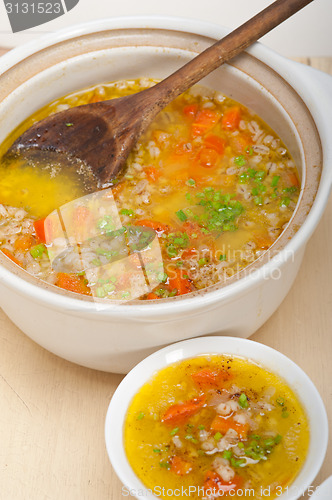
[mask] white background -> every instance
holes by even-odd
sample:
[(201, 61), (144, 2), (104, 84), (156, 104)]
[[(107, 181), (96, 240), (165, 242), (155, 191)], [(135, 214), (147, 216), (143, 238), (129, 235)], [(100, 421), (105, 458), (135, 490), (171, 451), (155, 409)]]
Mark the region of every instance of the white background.
[[(55, 20), (30, 30), (15, 34), (12, 33), (4, 5), (3, 0), (0, 0), (0, 46), (11, 47), (24, 43), (43, 34), (78, 23), (100, 18), (120, 16), (139, 15), (162, 15), (188, 17), (216, 23), (232, 28), (240, 24), (272, 2), (272, 0), (80, 0), (78, 5), (71, 11)], [(332, 56), (332, 0), (315, 0), (310, 5), (263, 38), (264, 43), (282, 54), (289, 56)]]

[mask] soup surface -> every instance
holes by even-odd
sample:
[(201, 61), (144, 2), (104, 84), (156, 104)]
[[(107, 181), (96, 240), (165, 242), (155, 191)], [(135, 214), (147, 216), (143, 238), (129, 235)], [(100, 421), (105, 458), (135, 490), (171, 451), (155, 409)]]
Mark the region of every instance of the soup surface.
[[(91, 194), (86, 187), (82, 166), (62, 169), (50, 160), (26, 161), (19, 157), (0, 163), (0, 248), (9, 258), (32, 274), (50, 283), (78, 293), (116, 300), (160, 299), (189, 293), (229, 279), (268, 250), (289, 222), (299, 197), (300, 187), (295, 165), (288, 151), (280, 139), (262, 120), (246, 108), (219, 93), (203, 87), (197, 86), (182, 95), (158, 115), (127, 161), (126, 175), (114, 186)], [(4, 153), (15, 139), (33, 123), (52, 113), (74, 106), (130, 94), (155, 84), (153, 80), (141, 79), (107, 84), (80, 91), (62, 98), (46, 106), (20, 125), (2, 146), (0, 153)]]
[[(237, 357), (211, 355), (190, 359), (168, 366), (157, 373), (137, 393), (129, 406), (124, 425), (124, 440), (127, 457), (134, 471), (148, 489), (165, 498), (175, 498), (179, 489), (184, 488), (191, 498), (214, 498), (225, 496), (236, 498), (275, 498), (281, 495), (293, 481), (304, 463), (308, 449), (309, 433), (307, 418), (296, 396), (283, 380), (254, 363)], [(181, 497), (188, 496), (183, 492)]]

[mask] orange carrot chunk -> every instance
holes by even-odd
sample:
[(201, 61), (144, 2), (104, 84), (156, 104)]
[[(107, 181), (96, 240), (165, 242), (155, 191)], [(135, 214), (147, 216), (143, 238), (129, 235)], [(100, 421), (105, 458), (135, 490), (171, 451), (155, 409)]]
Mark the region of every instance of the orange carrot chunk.
[(22, 251), (27, 250), (32, 246), (34, 242), (34, 238), (30, 235), (26, 234), (28, 235), (22, 235), (17, 238), (14, 244), (14, 248), (17, 250)]
[(126, 183), (124, 182), (119, 182), (119, 183), (112, 187), (112, 193), (114, 197), (115, 197), (120, 194), (120, 193), (123, 189)]
[(139, 221), (135, 221), (132, 223), (138, 226), (148, 227), (152, 229), (158, 233), (165, 233), (169, 232), (169, 226), (165, 224), (156, 221), (148, 220), (137, 220)]
[(152, 166), (145, 168), (144, 171), (149, 181), (156, 182), (159, 177), (160, 177), (161, 173), (161, 172), (154, 167)]
[(45, 244), (46, 243), (45, 232), (45, 218), (33, 222), (35, 223), (34, 224), (34, 228), (36, 233), (36, 235), (39, 241), (40, 242)]
[(297, 175), (294, 173), (288, 173), (287, 175), (286, 182), (287, 186), (285, 187), (299, 187), (299, 181)]
[(191, 238), (194, 234), (196, 239), (198, 237), (203, 237), (202, 229), (195, 221), (191, 221), (187, 220), (183, 225), (183, 227), (188, 235), (189, 235)]
[(249, 429), (249, 424), (240, 424), (236, 422), (230, 417), (226, 418), (219, 415), (217, 415), (214, 419), (211, 424), (211, 430), (215, 432), (219, 432), (224, 435), (230, 429), (234, 430), (240, 435), (241, 439), (246, 439)]
[(180, 476), (183, 476), (191, 472), (192, 468), (192, 464), (182, 459), (181, 457), (177, 456), (173, 456), (171, 459), (171, 468), (170, 470), (174, 473)]
[(229, 379), (231, 375), (228, 371), (224, 370), (223, 371), (219, 370), (213, 370), (209, 368), (206, 368), (192, 374), (191, 376), (196, 385), (201, 388), (215, 387), (216, 388), (221, 386), (223, 382)]
[(192, 104), (185, 106), (183, 109), (183, 113), (188, 117), (192, 119), (194, 119), (197, 113), (198, 109), (198, 105), (196, 104)]
[(222, 128), (229, 130), (233, 130), (238, 129), (241, 118), (241, 111), (239, 107), (235, 106), (226, 111), (223, 116), (221, 122)]
[(77, 293), (87, 295), (91, 295), (91, 292), (84, 279), (82, 276), (78, 276), (74, 274), (64, 273), (59, 272), (57, 276), (56, 285), (61, 288)]
[(200, 165), (206, 168), (211, 168), (215, 167), (219, 158), (219, 156), (216, 150), (215, 149), (207, 148), (202, 148), (199, 153), (198, 158)]
[(209, 148), (214, 149), (219, 155), (223, 155), (224, 154), (225, 146), (225, 141), (221, 138), (216, 135), (212, 134), (209, 134), (209, 135), (205, 137), (204, 142), (205, 146)]
[(74, 222), (78, 224), (84, 224), (90, 219), (91, 215), (91, 214), (90, 210), (86, 207), (82, 205), (80, 205), (75, 208), (73, 215)]
[(204, 134), (214, 127), (219, 120), (220, 114), (210, 109), (203, 109), (196, 114), (195, 120), (192, 126), (192, 133), (193, 137)]
[(251, 150), (252, 140), (247, 134), (242, 133), (237, 135), (232, 138), (232, 144), (235, 149), (241, 154), (245, 153), (250, 155)]
[(257, 245), (260, 249), (265, 250), (269, 248), (272, 245), (273, 241), (271, 237), (267, 234), (259, 233), (258, 235), (258, 233), (254, 235), (254, 239)]
[(185, 259), (183, 260), (189, 259), (198, 254), (198, 251), (193, 247), (189, 247), (191, 248), (184, 249), (181, 255), (181, 259)]
[(186, 422), (189, 418), (195, 414), (202, 408), (205, 403), (205, 396), (201, 396), (180, 404), (176, 404), (169, 407), (163, 415), (161, 419), (162, 422), (168, 425), (180, 424)]
[(0, 250), (2, 251), (2, 253), (7, 256), (10, 260), (16, 264), (21, 267), (23, 267), (23, 265), (8, 249), (4, 248)]
[(153, 292), (152, 292), (148, 294), (146, 298), (148, 299), (146, 300), (153, 300), (162, 298)]

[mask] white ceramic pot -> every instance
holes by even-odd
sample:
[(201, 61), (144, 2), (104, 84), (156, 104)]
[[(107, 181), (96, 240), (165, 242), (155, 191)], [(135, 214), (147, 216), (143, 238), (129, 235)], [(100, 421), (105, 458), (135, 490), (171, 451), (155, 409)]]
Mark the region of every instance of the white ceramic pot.
[[(305, 463), (292, 484), (283, 490), (279, 490), (277, 498), (284, 500), (295, 500), (313, 493), (312, 483), (320, 469), (325, 457), (328, 441), (328, 421), (325, 408), (319, 393), (310, 379), (295, 363), (279, 352), (265, 345), (248, 340), (225, 337), (208, 337), (192, 339), (169, 346), (155, 353), (137, 365), (123, 380), (118, 387), (113, 396), (108, 409), (105, 424), (105, 436), (107, 452), (114, 469), (124, 486), (122, 492), (126, 496), (129, 491), (131, 496), (139, 499), (155, 500), (156, 496), (150, 493), (134, 472), (128, 462), (124, 446), (123, 427), (129, 405), (132, 399), (142, 386), (159, 370), (173, 363), (203, 354), (220, 354), (238, 356), (252, 360), (285, 380), (288, 386), (294, 391), (301, 402), (308, 418), (310, 431), (310, 438), (308, 454)], [(247, 497), (256, 498), (251, 494), (247, 491)]]
[[(322, 214), (329, 195), (332, 179), (332, 150), (330, 138), (330, 119), (332, 108), (332, 77), (283, 58), (260, 44), (256, 44), (245, 54), (241, 55), (206, 78), (203, 83), (226, 94), (250, 107), (272, 126), (285, 142), (299, 166), (302, 185), (300, 201), (291, 222), (272, 248), (273, 256), (267, 254), (229, 281), (228, 286), (216, 286), (189, 296), (163, 300), (97, 307), (93, 301), (42, 283), (17, 267), (4, 256), (0, 256), (0, 305), (13, 322), (37, 343), (63, 358), (91, 368), (123, 373), (154, 350), (171, 342), (207, 334), (223, 334), (248, 337), (266, 321), (286, 296), (297, 274), (307, 242)], [(225, 28), (189, 20), (166, 18), (121, 18), (89, 23), (56, 33), (16, 49), (0, 59), (0, 142), (23, 120), (48, 102), (69, 92), (98, 82), (143, 76), (161, 79), (228, 32)]]

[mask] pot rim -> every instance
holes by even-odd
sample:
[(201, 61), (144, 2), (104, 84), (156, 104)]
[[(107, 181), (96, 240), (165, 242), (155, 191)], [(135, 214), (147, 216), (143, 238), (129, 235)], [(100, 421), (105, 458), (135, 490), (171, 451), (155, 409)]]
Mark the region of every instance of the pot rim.
[[(51, 308), (87, 315), (96, 314), (100, 319), (109, 317), (128, 318), (128, 314), (140, 317), (148, 316), (153, 317), (171, 312), (187, 313), (223, 300), (229, 301), (236, 295), (246, 293), (251, 287), (259, 286), (260, 282), (273, 274), (275, 270), (283, 266), (288, 260), (290, 255), (295, 255), (307, 241), (314, 230), (327, 202), (332, 180), (332, 171), (328, 174), (330, 182), (320, 183), (318, 191), (311, 209), (298, 231), (276, 255), (253, 272), (219, 289), (177, 300), (154, 301), (153, 303), (127, 304), (107, 303), (96, 309), (96, 303), (85, 301), (67, 294), (62, 294), (29, 282), (2, 266), (0, 268), (0, 279), (9, 287), (14, 289), (21, 295), (27, 295)], [(14, 49), (0, 59), (0, 71), (4, 72), (29, 56), (49, 46), (83, 35), (101, 31), (128, 28), (159, 29), (178, 30), (218, 39), (231, 31), (221, 26), (193, 19), (157, 16), (131, 16), (127, 17), (111, 18), (76, 25), (42, 37), (23, 46)], [(324, 133), (326, 109), (317, 97), (317, 92), (313, 92), (312, 80), (303, 81), (303, 70), (311, 71), (301, 65), (288, 60), (260, 43), (257, 42), (246, 51), (273, 69), (291, 85), (304, 101), (313, 117), (323, 143), (324, 163), (332, 160), (332, 147), (328, 145), (327, 138)]]

